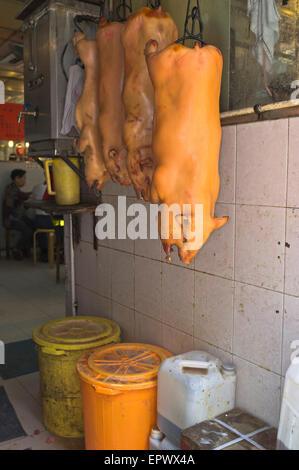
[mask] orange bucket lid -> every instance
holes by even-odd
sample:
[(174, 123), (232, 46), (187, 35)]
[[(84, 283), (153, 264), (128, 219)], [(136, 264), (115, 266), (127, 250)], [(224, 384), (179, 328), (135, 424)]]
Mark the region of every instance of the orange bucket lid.
[(87, 353), (78, 361), (77, 368), (79, 375), (83, 380), (96, 386), (97, 385), (119, 389), (126, 390), (146, 388), (156, 385), (158, 370), (163, 360), (173, 355), (164, 349), (156, 346), (139, 343), (120, 343), (102, 347)]

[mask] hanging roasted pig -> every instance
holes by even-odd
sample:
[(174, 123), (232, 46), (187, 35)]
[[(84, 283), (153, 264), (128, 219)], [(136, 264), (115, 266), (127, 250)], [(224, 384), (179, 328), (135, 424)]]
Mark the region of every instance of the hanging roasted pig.
[[(218, 166), (221, 137), (219, 102), (223, 62), (221, 52), (213, 46), (201, 46), (197, 43), (193, 49), (174, 43), (160, 52), (158, 41), (149, 41), (145, 51), (150, 75), (155, 89), (155, 110), (153, 138), (154, 173), (151, 191), (152, 202), (162, 204), (163, 209), (159, 215), (159, 228), (164, 250), (169, 261), (173, 245), (177, 246), (180, 259), (184, 263), (189, 264), (214, 230), (218, 229), (227, 223), (229, 217), (215, 218), (214, 213), (219, 191), (220, 181)], [(173, 211), (167, 211), (173, 205)]]
[(95, 184), (96, 189), (101, 190), (103, 186), (110, 178), (110, 176), (104, 162), (99, 129), (99, 119), (98, 86), (99, 74), (97, 45), (95, 40), (86, 40), (85, 35), (79, 31), (73, 38), (74, 55), (79, 55), (81, 60), (85, 67), (86, 76), (82, 94), (76, 106), (76, 119), (80, 134), (79, 141), (76, 146), (79, 153), (84, 153), (86, 183), (91, 187)]
[(160, 50), (177, 40), (178, 34), (176, 26), (170, 15), (162, 11), (162, 6), (155, 10), (145, 7), (128, 18), (122, 37), (125, 54), (126, 71), (124, 91), (123, 95), (126, 117), (124, 129), (125, 142), (128, 150), (127, 163), (128, 170), (138, 198), (148, 201), (150, 197), (150, 190), (153, 173), (152, 137), (154, 105), (154, 90), (149, 75), (144, 53), (145, 46), (150, 39), (156, 40)]
[(99, 58), (99, 106), (100, 110), (99, 121), (99, 126), (102, 144), (104, 161), (113, 181), (117, 182), (128, 187), (131, 183), (126, 164), (127, 152), (123, 134), (125, 118), (124, 105), (122, 100), (122, 96), (124, 84), (125, 66), (125, 60), (124, 49), (121, 40), (121, 36), (125, 27), (123, 23), (108, 23), (102, 18), (97, 33), (97, 42)]

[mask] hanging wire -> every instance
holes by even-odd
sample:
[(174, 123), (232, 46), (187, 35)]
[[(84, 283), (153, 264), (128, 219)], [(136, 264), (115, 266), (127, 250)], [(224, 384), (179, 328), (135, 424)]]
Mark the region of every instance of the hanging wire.
[[(80, 24), (83, 22), (90, 22), (94, 23), (98, 25), (98, 22), (100, 17), (102, 17), (104, 12), (104, 1), (101, 1), (99, 5), (99, 18), (88, 15), (76, 15), (73, 20), (74, 25), (76, 30), (84, 34), (84, 30), (82, 28)], [(62, 53), (60, 63), (61, 61), (61, 67), (65, 78), (68, 83), (68, 77), (67, 73), (65, 69), (64, 60), (68, 47), (72, 45), (72, 40), (69, 40), (65, 45)], [(82, 63), (80, 59), (79, 58), (76, 60), (76, 64), (78, 64), (82, 67), (84, 68)]]
[(99, 13), (98, 17), (96, 17), (88, 15), (76, 15), (73, 20), (75, 27), (79, 32), (84, 33), (84, 31), (80, 25), (80, 23), (85, 22), (90, 22), (95, 23), (97, 26), (100, 18), (104, 15), (104, 12), (105, 0), (100, 0), (99, 5)]
[[(193, 40), (199, 42), (203, 45), (207, 44), (203, 40), (203, 25), (201, 17), (200, 9), (199, 0), (196, 0), (196, 5), (191, 10), (191, 0), (188, 0), (188, 5), (187, 10), (183, 37), (175, 41), (184, 45), (186, 40)], [(191, 30), (190, 28), (191, 25)]]
[(118, 7), (116, 8), (116, 12), (118, 20), (118, 21), (122, 22), (126, 21), (127, 17), (131, 14), (133, 10), (132, 7), (132, 0), (120, 0)]
[[(85, 22), (92, 22), (98, 25), (99, 18), (93, 17), (94, 16), (82, 15), (76, 15), (74, 18), (74, 24), (78, 31), (79, 31), (84, 34), (84, 30), (81, 28), (80, 23)], [(102, 15), (102, 9), (101, 7), (99, 17), (103, 16)]]
[(150, 8), (154, 9), (158, 9), (161, 5), (161, 0), (148, 0), (147, 2), (147, 6)]
[(67, 42), (64, 47), (61, 57), (61, 67), (65, 78), (68, 83), (68, 79), (69, 79), (65, 69), (64, 60), (65, 55), (70, 42)]

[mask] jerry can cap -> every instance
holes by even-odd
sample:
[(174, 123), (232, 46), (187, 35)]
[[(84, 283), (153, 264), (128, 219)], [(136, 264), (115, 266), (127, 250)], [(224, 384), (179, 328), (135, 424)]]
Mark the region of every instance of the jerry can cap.
[(223, 371), (230, 372), (236, 372), (236, 368), (235, 364), (231, 363), (223, 363), (222, 366)]

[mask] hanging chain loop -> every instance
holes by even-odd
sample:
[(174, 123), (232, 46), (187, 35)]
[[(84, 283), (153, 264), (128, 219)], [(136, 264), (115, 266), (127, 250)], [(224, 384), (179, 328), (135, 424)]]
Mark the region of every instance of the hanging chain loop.
[(118, 21), (122, 22), (126, 21), (127, 17), (131, 14), (132, 14), (133, 9), (132, 8), (132, 0), (120, 0), (118, 7), (116, 8), (116, 12), (118, 20)]
[(148, 0), (147, 2), (147, 6), (150, 8), (154, 9), (158, 9), (161, 5), (161, 0)]

